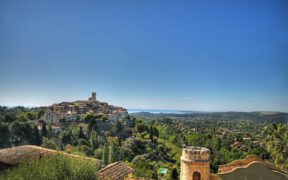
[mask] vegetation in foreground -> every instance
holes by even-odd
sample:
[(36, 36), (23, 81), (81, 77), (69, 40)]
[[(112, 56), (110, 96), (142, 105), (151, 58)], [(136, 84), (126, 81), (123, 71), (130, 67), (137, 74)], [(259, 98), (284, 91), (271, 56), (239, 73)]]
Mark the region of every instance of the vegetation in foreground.
[(25, 161), (21, 163), (15, 168), (9, 169), (5, 171), (0, 174), (0, 179), (7, 180), (29, 180), (37, 178), (43, 180), (80, 180), (78, 179), (85, 180), (97, 180), (96, 172), (100, 169), (95, 162), (86, 159), (78, 158), (73, 158), (69, 157), (59, 154), (56, 155), (52, 155), (40, 159), (38, 158), (30, 158)]

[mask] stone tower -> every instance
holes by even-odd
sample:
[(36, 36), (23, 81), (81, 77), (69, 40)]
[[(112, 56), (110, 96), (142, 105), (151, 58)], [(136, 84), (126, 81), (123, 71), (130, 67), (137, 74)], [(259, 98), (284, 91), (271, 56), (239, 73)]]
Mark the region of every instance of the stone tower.
[(182, 150), (181, 163), (181, 167), (180, 180), (209, 180), (210, 170), (210, 150), (206, 148), (193, 146), (189, 147), (184, 146)]
[(96, 92), (92, 92), (92, 96), (88, 99), (91, 103), (96, 102)]

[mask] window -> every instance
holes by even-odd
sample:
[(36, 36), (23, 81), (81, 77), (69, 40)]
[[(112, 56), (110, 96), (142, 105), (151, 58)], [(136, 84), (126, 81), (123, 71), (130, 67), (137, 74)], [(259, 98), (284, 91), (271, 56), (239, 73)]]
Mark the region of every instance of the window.
[(193, 180), (201, 180), (201, 174), (199, 172), (195, 171), (193, 174)]

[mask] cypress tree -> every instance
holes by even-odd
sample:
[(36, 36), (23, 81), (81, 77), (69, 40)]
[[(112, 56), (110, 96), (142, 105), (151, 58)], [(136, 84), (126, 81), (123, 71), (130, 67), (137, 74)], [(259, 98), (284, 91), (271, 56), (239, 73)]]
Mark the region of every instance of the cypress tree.
[(153, 130), (153, 126), (151, 124), (149, 132), (150, 134), (149, 133), (149, 138), (152, 142), (153, 141), (153, 137), (154, 133)]
[(178, 178), (178, 173), (176, 168), (173, 168), (171, 175), (171, 177), (173, 180), (177, 180)]
[(36, 126), (34, 126), (33, 131), (33, 138), (32, 143), (36, 145), (41, 145), (42, 143), (42, 138), (39, 133), (38, 127)]
[(120, 138), (123, 127), (122, 128), (122, 124), (118, 119), (116, 122), (116, 126), (115, 124), (116, 128), (115, 126), (116, 132), (117, 134), (119, 138)]
[(48, 135), (48, 132), (46, 128), (46, 124), (45, 121), (42, 125), (41, 135), (45, 137), (49, 136)]
[(80, 130), (79, 134), (78, 139), (86, 139), (86, 137), (81, 126), (80, 125)]
[(157, 128), (155, 127), (154, 126), (153, 131), (154, 137), (155, 135), (158, 139), (159, 137), (159, 132)]
[(104, 165), (107, 165), (108, 164), (109, 156), (109, 149), (107, 144), (105, 144), (102, 152), (102, 160)]
[(48, 134), (50, 138), (53, 136), (52, 125), (50, 122), (48, 125)]
[(113, 162), (117, 161), (118, 151), (118, 150), (115, 143), (113, 142), (112, 142), (109, 149), (109, 163), (113, 163)]
[(98, 148), (99, 143), (98, 140), (97, 134), (95, 130), (92, 130), (89, 141), (90, 145), (93, 150), (97, 148)]

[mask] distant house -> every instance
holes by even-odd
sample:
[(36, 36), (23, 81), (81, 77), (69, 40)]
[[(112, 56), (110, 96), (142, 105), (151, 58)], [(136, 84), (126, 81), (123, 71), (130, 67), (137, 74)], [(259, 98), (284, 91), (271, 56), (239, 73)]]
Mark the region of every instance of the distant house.
[(108, 114), (107, 116), (109, 121), (114, 122), (116, 122), (118, 118), (118, 115), (116, 114)]
[(46, 110), (45, 112), (41, 117), (41, 119), (45, 121), (47, 123), (55, 123), (55, 124), (59, 123), (59, 121), (61, 118), (61, 114), (56, 112), (54, 112), (50, 110)]
[(251, 137), (245, 137), (244, 136), (243, 141), (251, 141)]
[(62, 132), (62, 128), (57, 126), (52, 126), (52, 131), (54, 134), (58, 134)]

